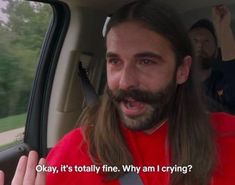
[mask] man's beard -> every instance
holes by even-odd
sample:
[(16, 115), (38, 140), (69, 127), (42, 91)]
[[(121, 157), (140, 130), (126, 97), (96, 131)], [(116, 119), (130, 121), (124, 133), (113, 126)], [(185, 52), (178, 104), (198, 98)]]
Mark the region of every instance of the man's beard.
[(195, 58), (198, 60), (200, 66), (199, 66), (201, 70), (207, 70), (211, 69), (213, 64), (214, 56), (209, 57), (206, 53), (202, 52)]
[(213, 58), (212, 57), (210, 58), (201, 57), (199, 58), (200, 62), (200, 68), (203, 70), (207, 70), (211, 69), (213, 62)]
[[(121, 120), (126, 127), (133, 130), (139, 131), (148, 130), (158, 125), (159, 124), (168, 117), (168, 114), (170, 109), (172, 105), (173, 98), (175, 94), (176, 89), (176, 85), (175, 81), (171, 81), (165, 89), (158, 92), (153, 92), (145, 91), (137, 89), (125, 90), (120, 90), (112, 91), (108, 88), (107, 91), (118, 111)], [(124, 102), (127, 98), (131, 98), (139, 102), (144, 103), (146, 107), (146, 111), (138, 116), (134, 116), (130, 117), (125, 115), (120, 108), (120, 102)]]

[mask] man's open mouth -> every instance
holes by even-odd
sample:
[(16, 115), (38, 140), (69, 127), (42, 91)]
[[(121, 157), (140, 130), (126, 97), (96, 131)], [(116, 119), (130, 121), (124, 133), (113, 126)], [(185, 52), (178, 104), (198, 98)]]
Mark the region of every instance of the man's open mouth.
[(129, 117), (133, 117), (137, 116), (141, 114), (145, 111), (146, 105), (145, 103), (141, 102), (138, 101), (130, 97), (125, 98), (123, 101), (120, 102), (120, 107), (122, 111), (125, 115)]

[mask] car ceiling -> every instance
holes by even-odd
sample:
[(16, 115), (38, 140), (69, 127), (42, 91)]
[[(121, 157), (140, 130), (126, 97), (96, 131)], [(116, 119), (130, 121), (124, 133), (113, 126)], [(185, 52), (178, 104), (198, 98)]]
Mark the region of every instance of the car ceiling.
[[(227, 5), (232, 13), (232, 27), (235, 28), (235, 1), (233, 0), (179, 0), (155, 0), (158, 2), (163, 2), (170, 5), (176, 9), (179, 13), (183, 15), (182, 18), (186, 24), (186, 25), (190, 25), (197, 20), (201, 18), (209, 18), (210, 20), (211, 11), (211, 7), (216, 5), (223, 4)], [(117, 9), (123, 5), (136, 0), (61, 0), (73, 6), (76, 6), (87, 7), (105, 12), (108, 14), (110, 14)]]
[[(230, 6), (231, 5), (235, 5), (235, 4), (234, 0), (196, 0), (198, 1), (192, 0), (157, 0), (155, 1), (162, 2), (163, 2), (170, 5), (175, 8), (181, 13), (182, 13), (193, 10), (200, 9), (205, 7), (209, 7), (220, 4), (225, 4)], [(84, 7), (90, 7), (95, 9), (99, 9), (106, 12), (110, 13), (112, 12), (124, 4), (135, 1), (136, 0), (63, 0), (63, 1), (71, 3), (75, 5), (81, 6)]]

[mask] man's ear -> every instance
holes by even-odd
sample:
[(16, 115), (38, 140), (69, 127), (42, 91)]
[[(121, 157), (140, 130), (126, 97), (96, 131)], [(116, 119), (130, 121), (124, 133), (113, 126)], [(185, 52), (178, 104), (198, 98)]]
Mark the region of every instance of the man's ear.
[(192, 57), (190, 56), (185, 56), (183, 60), (183, 63), (178, 67), (176, 75), (176, 80), (177, 84), (182, 84), (187, 81), (189, 75), (192, 62)]

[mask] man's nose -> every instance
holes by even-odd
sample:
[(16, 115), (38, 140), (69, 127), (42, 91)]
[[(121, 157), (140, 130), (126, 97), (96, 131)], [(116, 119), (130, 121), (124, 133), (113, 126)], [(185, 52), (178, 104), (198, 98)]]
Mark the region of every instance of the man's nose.
[(200, 55), (202, 53), (203, 49), (203, 44), (201, 42), (197, 42), (195, 45), (195, 49), (196, 55)]
[(197, 41), (195, 44), (196, 50), (197, 51), (203, 50), (202, 49), (203, 46), (202, 42)]
[(119, 84), (119, 88), (125, 90), (137, 88), (139, 84), (138, 83), (138, 76), (136, 75), (135, 68), (132, 66), (125, 66), (122, 71), (120, 78)]

